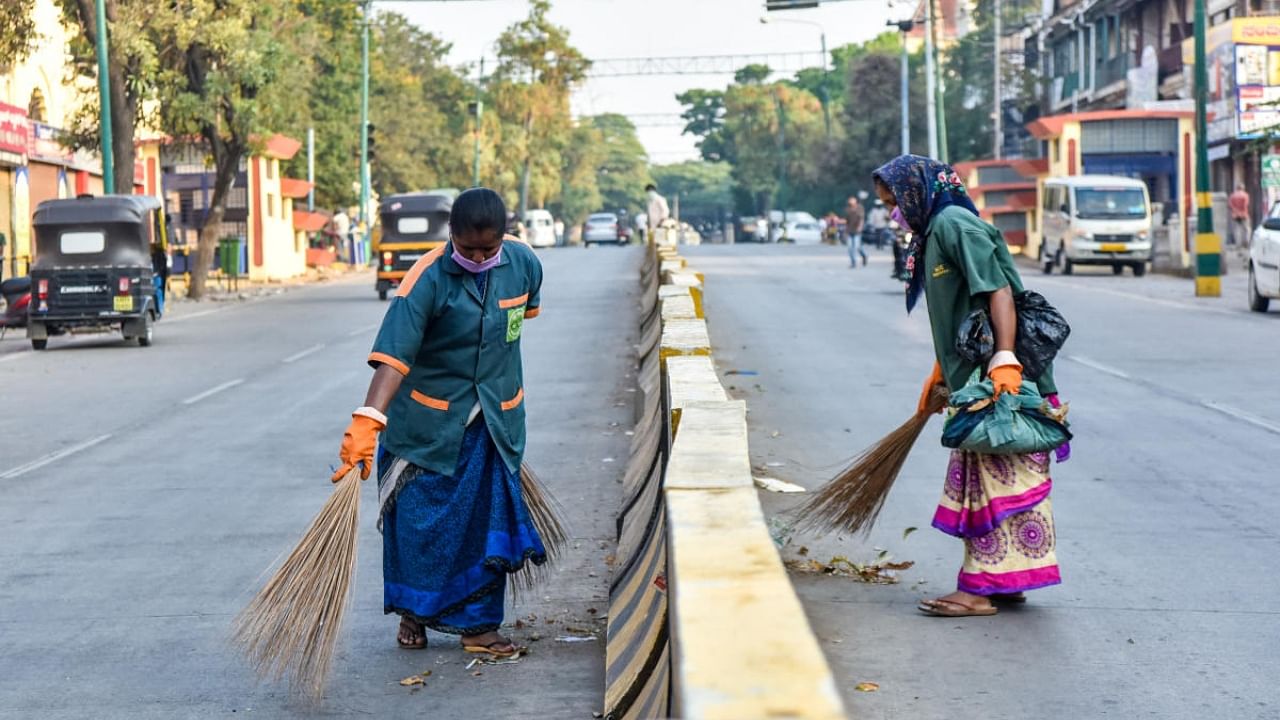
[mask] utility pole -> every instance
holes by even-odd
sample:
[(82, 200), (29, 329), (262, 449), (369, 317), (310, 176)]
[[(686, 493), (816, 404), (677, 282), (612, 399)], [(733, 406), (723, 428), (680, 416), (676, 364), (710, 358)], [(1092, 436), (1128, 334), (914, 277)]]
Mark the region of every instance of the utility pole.
[(359, 218), (365, 242), (369, 240), (371, 231), (370, 212), (369, 125), (369, 83), (370, 67), (369, 52), (371, 9), (372, 0), (363, 0), (362, 5), (362, 75), (361, 120), (360, 171), (360, 197)]
[[(936, 74), (934, 86), (937, 97), (935, 101), (935, 107), (937, 130), (938, 154), (934, 157), (943, 162), (948, 162), (948, 145), (946, 129), (945, 101), (945, 90), (944, 77), (940, 67), (941, 54), (937, 37), (939, 20), (935, 13), (935, 6), (936, 0), (928, 0), (929, 12), (933, 17), (930, 30), (932, 36), (933, 69)], [(945, 17), (942, 21), (945, 31)]]
[(1196, 259), (1195, 296), (1219, 297), (1221, 293), (1221, 275), (1222, 255), (1221, 240), (1214, 231), (1211, 200), (1207, 140), (1206, 104), (1208, 83), (1205, 52), (1205, 0), (1195, 0), (1194, 17), (1194, 41), (1195, 61), (1194, 78), (1196, 121), (1196, 174), (1195, 181), (1197, 205), (1197, 224), (1195, 242)]
[(98, 81), (100, 97), (100, 134), (102, 153), (102, 169), (104, 194), (111, 194), (115, 193), (112, 121), (108, 67), (108, 32), (104, 0), (96, 0), (96, 49), (98, 68)]
[(474, 118), (475, 124), (473, 158), (473, 187), (480, 187), (481, 136), (481, 125), (483, 109), (482, 92), (482, 86), (484, 75), (484, 57), (480, 61), (476, 87), (476, 93), (474, 107)]
[(994, 132), (993, 141), (993, 158), (998, 159), (1002, 158), (1003, 135), (1002, 98), (1002, 81), (1003, 57), (1001, 24), (1002, 18), (1002, 0), (993, 0), (993, 35), (994, 47), (993, 102), (994, 106), (993, 125)]
[(901, 155), (910, 154), (909, 88), (909, 56), (906, 41), (907, 34), (914, 28), (914, 20), (907, 20), (894, 23), (888, 23), (897, 26), (900, 32), (901, 54), (900, 89), (901, 103)]
[[(787, 205), (789, 201), (787, 185), (788, 172), (787, 161), (787, 150), (785, 134), (786, 120), (785, 108), (779, 95), (779, 90), (775, 89), (774, 94), (775, 106), (778, 118), (778, 132), (780, 163), (780, 179), (778, 196), (781, 207), (781, 231), (778, 242), (785, 242), (789, 240), (787, 224)], [(766, 227), (768, 219), (766, 217)]]
[(821, 99), (824, 119), (826, 139), (830, 142), (832, 131), (830, 109), (829, 85), (830, 73), (830, 59), (828, 55), (825, 32), (824, 28), (821, 33), (821, 46), (823, 62), (823, 71), (821, 91)]
[(315, 164), (314, 160), (315, 152), (315, 132), (313, 127), (308, 127), (306, 136), (307, 140), (307, 179), (310, 186), (307, 197), (307, 207), (308, 211), (314, 211), (314, 202)]
[(933, 48), (934, 44), (933, 27), (934, 23), (933, 12), (933, 0), (927, 0), (924, 21), (925, 66), (926, 82), (926, 116), (928, 140), (928, 156), (935, 158), (939, 157), (937, 113), (936, 75), (935, 73)]

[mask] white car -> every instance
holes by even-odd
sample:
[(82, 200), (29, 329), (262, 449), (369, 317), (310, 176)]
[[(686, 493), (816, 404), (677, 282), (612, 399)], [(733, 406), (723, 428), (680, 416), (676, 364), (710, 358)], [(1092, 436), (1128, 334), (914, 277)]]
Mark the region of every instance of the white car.
[(1276, 202), (1261, 225), (1254, 231), (1250, 249), (1248, 299), (1250, 309), (1257, 312), (1267, 312), (1271, 299), (1280, 299), (1280, 202)]
[(595, 243), (601, 243), (622, 244), (621, 235), (619, 231), (619, 217), (613, 213), (596, 213), (589, 216), (583, 226), (582, 239), (584, 245), (589, 245)]
[(531, 209), (525, 214), (524, 219), (528, 244), (534, 248), (556, 246), (556, 236), (553, 216), (549, 211), (542, 209)]

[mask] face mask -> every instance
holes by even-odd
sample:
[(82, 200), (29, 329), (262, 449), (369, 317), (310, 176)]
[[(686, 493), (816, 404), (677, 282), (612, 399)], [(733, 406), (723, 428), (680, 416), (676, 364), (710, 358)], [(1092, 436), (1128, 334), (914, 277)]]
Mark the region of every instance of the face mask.
[(901, 211), (900, 207), (895, 207), (891, 213), (891, 219), (901, 227), (907, 227), (907, 223)]
[(498, 265), (501, 260), (501, 247), (493, 256), (488, 258), (481, 262), (475, 262), (461, 255), (455, 246), (452, 255), (453, 260), (466, 271), (474, 274), (486, 271)]

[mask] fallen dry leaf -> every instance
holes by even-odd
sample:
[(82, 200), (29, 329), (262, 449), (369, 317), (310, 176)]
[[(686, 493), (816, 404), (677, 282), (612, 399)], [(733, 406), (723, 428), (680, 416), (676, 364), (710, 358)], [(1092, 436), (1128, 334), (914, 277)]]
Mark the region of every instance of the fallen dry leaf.
[(917, 528), (913, 526), (904, 529), (902, 536), (904, 540), (917, 530)]
[(879, 688), (879, 684), (872, 682), (863, 682), (855, 685), (855, 690), (861, 692), (876, 692)]
[(407, 677), (400, 680), (399, 684), (406, 687), (424, 684), (424, 678), (420, 675), (416, 675)]

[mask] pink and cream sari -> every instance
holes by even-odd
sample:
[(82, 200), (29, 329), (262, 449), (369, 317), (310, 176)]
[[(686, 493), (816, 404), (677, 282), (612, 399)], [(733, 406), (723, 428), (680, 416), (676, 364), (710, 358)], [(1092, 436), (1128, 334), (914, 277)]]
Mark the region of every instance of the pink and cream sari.
[(1049, 497), (1052, 484), (1049, 474), (1050, 452), (1021, 455), (987, 455), (954, 450), (949, 464), (943, 496), (934, 516), (933, 527), (965, 541), (965, 556), (958, 580), (958, 590), (979, 595), (1010, 594), (1061, 583), (1055, 552), (1055, 536)]

